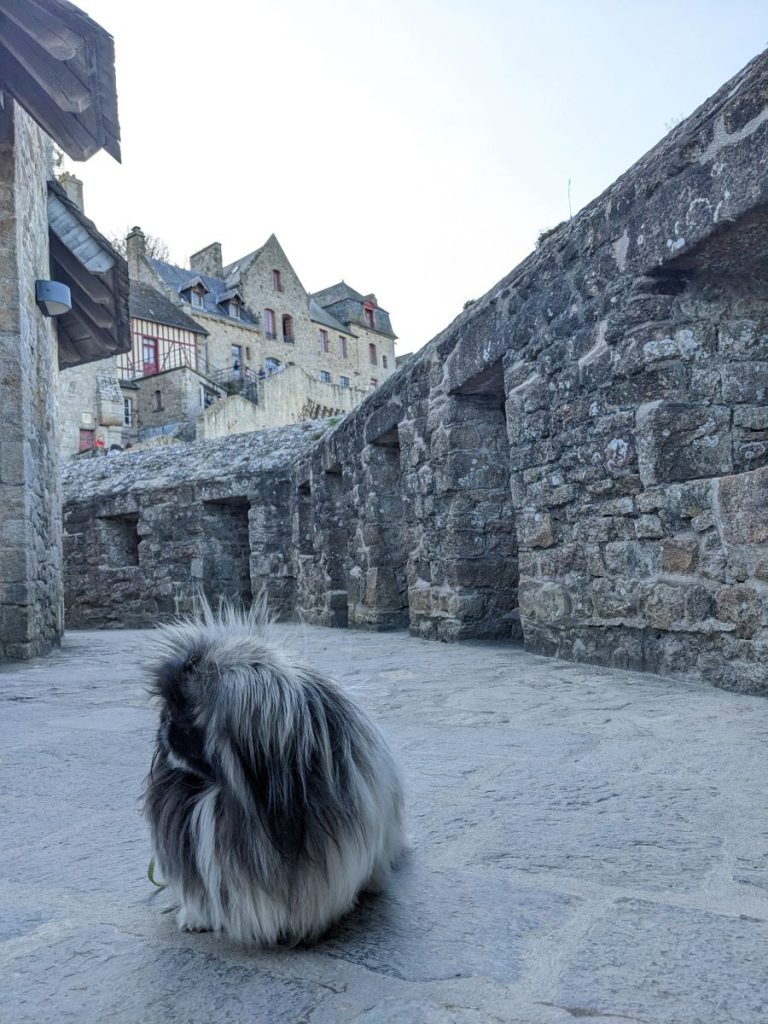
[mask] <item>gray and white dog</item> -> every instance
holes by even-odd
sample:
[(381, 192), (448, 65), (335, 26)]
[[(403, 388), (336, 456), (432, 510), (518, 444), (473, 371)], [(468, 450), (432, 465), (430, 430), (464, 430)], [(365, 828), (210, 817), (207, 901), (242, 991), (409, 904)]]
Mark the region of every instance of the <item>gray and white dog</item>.
[(405, 846), (402, 787), (398, 770), (380, 731), (337, 685), (294, 659), (266, 638), (267, 622), (262, 608), (250, 614), (223, 607), (216, 615), (205, 605), (199, 617), (161, 629), (161, 659), (154, 672), (154, 690), (161, 704), (157, 748), (147, 780), (145, 802), (158, 867), (180, 907), (177, 920), (181, 929), (225, 931), (236, 940), (264, 945), (315, 940), (353, 906), (361, 889), (378, 890)]

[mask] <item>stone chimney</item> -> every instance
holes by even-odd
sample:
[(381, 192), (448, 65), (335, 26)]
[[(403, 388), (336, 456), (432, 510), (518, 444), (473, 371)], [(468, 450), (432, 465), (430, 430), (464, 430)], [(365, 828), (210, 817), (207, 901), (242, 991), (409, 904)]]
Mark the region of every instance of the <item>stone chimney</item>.
[(140, 227), (134, 226), (126, 237), (126, 254), (129, 272), (129, 279), (139, 281), (142, 277), (142, 263), (146, 256), (146, 238)]
[(69, 172), (65, 172), (58, 177), (58, 183), (70, 200), (80, 211), (84, 213), (83, 181)]
[(190, 269), (194, 272), (219, 278), (223, 277), (223, 265), (221, 244), (216, 241), (191, 256), (190, 257)]

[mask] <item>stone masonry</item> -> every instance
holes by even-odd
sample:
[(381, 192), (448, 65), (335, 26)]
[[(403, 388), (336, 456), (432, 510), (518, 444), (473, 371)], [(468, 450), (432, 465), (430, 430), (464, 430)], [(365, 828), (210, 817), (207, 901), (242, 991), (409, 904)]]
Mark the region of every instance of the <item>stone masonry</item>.
[[(382, 629), (408, 625), (413, 635), (444, 640), (522, 637), (529, 651), (576, 660), (701, 678), (722, 688), (768, 692), (768, 123), (768, 53), (756, 59), (575, 218), (558, 228), (532, 255), (475, 303), (315, 445), (296, 454), (272, 498), (284, 545), (274, 549), (275, 573), (259, 571), (282, 609), (320, 624)], [(68, 599), (74, 622), (103, 624), (84, 613), (82, 592)], [(68, 476), (69, 499), (89, 493), (85, 478)], [(110, 489), (143, 485), (116, 470)], [(126, 621), (118, 603), (113, 603), (112, 621)]]
[(264, 586), (268, 586), (273, 612), (283, 617), (291, 616), (295, 603), (295, 567), (289, 556), (291, 528), (284, 511), (289, 499), (287, 476), (291, 460), (319, 437), (318, 424), (304, 423), (290, 427), (187, 444), (174, 444), (68, 462), (63, 469), (64, 487), (70, 497), (64, 509), (65, 557), (65, 585), (68, 598), (67, 627), (147, 626), (192, 611), (200, 594), (215, 605), (221, 597), (247, 605)]
[(52, 322), (43, 316), (35, 303), (35, 280), (50, 278), (46, 178), (52, 162), (52, 143), (30, 117), (9, 98), (0, 112), (0, 386), (0, 596), (0, 657), (29, 658), (46, 652), (59, 641), (63, 626), (63, 591), (61, 573), (60, 489), (55, 441), (57, 348)]

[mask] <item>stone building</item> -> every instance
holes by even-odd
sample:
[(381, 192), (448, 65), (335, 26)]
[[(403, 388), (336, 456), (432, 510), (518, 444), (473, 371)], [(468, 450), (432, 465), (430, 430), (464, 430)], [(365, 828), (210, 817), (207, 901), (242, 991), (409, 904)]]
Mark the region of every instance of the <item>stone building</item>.
[[(94, 444), (99, 447), (132, 444), (163, 433), (186, 440), (248, 431), (320, 417), (346, 414), (395, 371), (394, 336), (388, 312), (379, 306), (375, 294), (362, 295), (343, 283), (313, 295), (308, 294), (273, 234), (261, 248), (224, 267), (218, 242), (191, 256), (189, 270), (149, 257), (143, 232), (136, 226), (128, 235), (126, 244), (131, 284), (132, 351), (92, 372), (77, 369), (65, 375), (62, 385), (65, 432), (62, 454), (65, 458), (89, 446), (81, 440), (84, 421), (94, 425)], [(99, 420), (101, 379), (119, 380), (124, 392), (126, 423)]]
[[(506, 636), (541, 654), (692, 677), (738, 691), (768, 692), (768, 157), (768, 52), (755, 59), (593, 202), (569, 221), (362, 402), (359, 408), (269, 478), (269, 498), (250, 542), (269, 536), (275, 573), (261, 560), (259, 576), (284, 614), (302, 615), (311, 622), (376, 629), (408, 626), (416, 636), (445, 640)], [(136, 499), (152, 509), (141, 478), (117, 469), (118, 460), (102, 459), (69, 474), (66, 534), (81, 544), (96, 535), (100, 501)], [(139, 550), (139, 572), (150, 590), (155, 564), (144, 552), (162, 553), (148, 526)], [(98, 594), (118, 621), (121, 609), (96, 569), (81, 585)], [(69, 614), (82, 624), (94, 622), (79, 591), (68, 596)], [(188, 579), (193, 552), (173, 571)]]
[(59, 641), (63, 625), (61, 530), (61, 494), (57, 468), (58, 442), (56, 383), (58, 367), (99, 360), (128, 349), (127, 266), (93, 225), (84, 218), (53, 179), (54, 141), (74, 160), (86, 160), (101, 148), (120, 160), (112, 38), (73, 4), (50, 0), (43, 5), (23, 1), (2, 6), (0, 18), (0, 380), (0, 658), (28, 658), (45, 652)]
[(212, 404), (227, 395), (227, 390), (194, 368), (199, 365), (197, 355), (205, 343), (206, 331), (159, 291), (134, 281), (130, 283), (129, 298), (131, 349), (126, 353), (86, 365), (63, 369), (59, 376), (60, 452), (62, 459), (95, 448), (107, 449), (129, 447), (140, 441), (167, 434), (194, 440), (196, 417)]

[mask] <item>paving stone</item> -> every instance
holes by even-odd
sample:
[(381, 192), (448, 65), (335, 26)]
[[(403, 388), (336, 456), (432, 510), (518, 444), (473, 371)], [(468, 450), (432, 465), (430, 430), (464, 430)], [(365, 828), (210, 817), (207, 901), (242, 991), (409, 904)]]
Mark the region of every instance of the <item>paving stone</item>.
[(407, 636), (288, 625), (277, 630), (300, 655), (336, 677), (381, 724), (404, 765), (413, 850), (379, 896), (369, 896), (314, 947), (261, 950), (238, 946), (222, 935), (179, 933), (165, 893), (153, 890), (145, 874), (151, 848), (138, 803), (157, 724), (145, 686), (151, 631), (69, 632), (61, 649), (45, 660), (0, 665), (0, 1023), (20, 1024), (54, 1020), (69, 1024), (133, 1024), (273, 1021), (284, 1024), (572, 1024), (575, 1017), (620, 1024), (632, 1019), (662, 1024), (766, 1024), (768, 989), (763, 956), (768, 932), (768, 809), (764, 781), (768, 705), (764, 700), (656, 677), (581, 666), (528, 654), (513, 645), (475, 641), (446, 647)]

